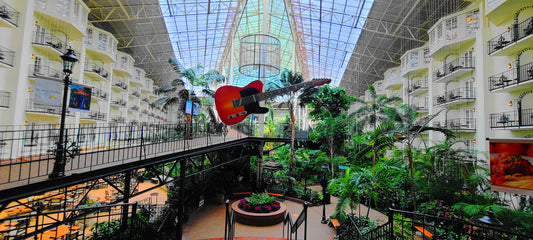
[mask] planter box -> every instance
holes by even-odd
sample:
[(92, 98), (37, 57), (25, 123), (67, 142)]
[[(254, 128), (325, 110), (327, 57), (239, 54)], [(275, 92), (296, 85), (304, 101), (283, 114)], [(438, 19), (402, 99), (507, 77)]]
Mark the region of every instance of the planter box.
[(256, 226), (268, 226), (277, 224), (283, 221), (287, 209), (284, 204), (280, 202), (280, 209), (274, 212), (268, 213), (255, 213), (247, 212), (239, 208), (238, 207), (239, 201), (235, 201), (232, 205), (232, 209), (235, 213), (236, 221), (242, 224)]

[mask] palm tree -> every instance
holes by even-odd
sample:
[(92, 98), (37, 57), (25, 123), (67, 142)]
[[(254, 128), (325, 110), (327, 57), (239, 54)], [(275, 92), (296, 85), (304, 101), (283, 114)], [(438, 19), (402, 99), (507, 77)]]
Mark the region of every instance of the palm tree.
[[(151, 106), (159, 106), (165, 110), (169, 107), (178, 104), (178, 113), (184, 113), (185, 111), (186, 101), (201, 103), (200, 99), (196, 96), (206, 96), (211, 99), (210, 104), (212, 107), (212, 100), (215, 92), (210, 88), (216, 83), (222, 83), (225, 81), (225, 77), (217, 71), (213, 70), (205, 72), (204, 67), (200, 65), (192, 68), (186, 68), (175, 58), (170, 58), (169, 63), (175, 72), (179, 74), (179, 78), (172, 81), (170, 86), (164, 86), (159, 88), (154, 91), (157, 95), (174, 92), (181, 87), (181, 88), (176, 95), (165, 96), (156, 100)], [(211, 106), (206, 109), (213, 122), (216, 118), (214, 112)]]
[[(294, 163), (294, 155), (295, 127), (294, 104), (295, 99), (298, 94), (297, 92), (292, 92), (292, 91), (288, 93), (288, 97), (286, 103), (288, 107), (290, 116), (291, 137), (290, 152), (291, 150), (290, 158), (288, 175), (291, 176), (292, 170)], [(289, 70), (286, 70), (281, 73), (279, 84), (275, 82), (269, 82), (269, 86), (268, 86), (267, 90), (277, 89), (301, 83), (304, 81), (302, 73), (297, 72), (293, 72)]]
[(398, 140), (392, 133), (396, 129), (396, 125), (392, 122), (384, 122), (375, 127), (375, 128), (370, 134), (368, 142), (365, 147), (364, 147), (355, 155), (355, 159), (359, 159), (371, 152), (372, 154), (372, 167), (376, 166), (377, 154), (381, 151), (385, 149), (393, 146)]
[(365, 101), (358, 98), (354, 101), (363, 105), (354, 112), (350, 114), (350, 118), (359, 120), (355, 127), (359, 130), (357, 131), (361, 131), (365, 128), (363, 127), (368, 125), (372, 126), (372, 129), (376, 129), (380, 122), (381, 123), (387, 121), (387, 117), (384, 111), (384, 108), (392, 103), (402, 100), (398, 97), (377, 96), (375, 88), (373, 85), (369, 85), (368, 89), (369, 89), (371, 100), (365, 102)]
[(442, 110), (434, 114), (427, 115), (418, 119), (419, 113), (411, 107), (407, 105), (401, 105), (393, 108), (386, 108), (384, 109), (388, 117), (400, 123), (393, 132), (395, 137), (400, 141), (403, 141), (407, 146), (407, 150), (406, 148), (409, 164), (409, 168), (411, 177), (412, 199), (415, 212), (417, 208), (416, 203), (416, 193), (414, 177), (414, 172), (412, 146), (413, 142), (421, 133), (428, 131), (435, 131), (443, 133), (447, 139), (454, 137), (453, 132), (447, 129), (436, 127), (427, 126)]

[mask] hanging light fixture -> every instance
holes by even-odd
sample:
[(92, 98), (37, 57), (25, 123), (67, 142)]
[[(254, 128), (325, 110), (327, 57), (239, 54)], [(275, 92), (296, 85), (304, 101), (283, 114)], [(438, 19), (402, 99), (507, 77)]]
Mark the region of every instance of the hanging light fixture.
[(510, 32), (510, 27), (508, 27), (506, 31), (509, 32)]
[(471, 80), (472, 80), (473, 83), (475, 80), (475, 78), (473, 76)]
[(473, 46), (470, 50), (472, 53), (474, 51), (474, 47)]
[(509, 63), (508, 68), (512, 68), (512, 63)]
[(475, 138), (474, 140), (473, 138), (472, 143), (476, 143), (477, 142)]
[(512, 99), (508, 104), (509, 106), (513, 106), (513, 104)]
[(29, 124), (27, 120), (26, 122), (25, 120), (24, 125), (28, 125)]
[(477, 110), (474, 108), (473, 107), (472, 112), (475, 112)]

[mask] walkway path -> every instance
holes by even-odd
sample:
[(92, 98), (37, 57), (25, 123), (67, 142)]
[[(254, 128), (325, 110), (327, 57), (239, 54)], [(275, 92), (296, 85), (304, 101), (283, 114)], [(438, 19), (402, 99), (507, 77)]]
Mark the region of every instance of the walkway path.
[[(209, 205), (205, 206), (191, 215), (189, 220), (184, 226), (183, 240), (203, 240), (215, 238), (220, 238), (224, 236), (225, 210), (225, 204), (218, 205)], [(307, 239), (312, 240), (332, 240), (335, 234), (334, 229), (327, 226), (327, 224), (321, 224), (322, 214), (322, 206), (314, 206), (308, 208), (308, 212)], [(235, 237), (266, 237), (281, 238), (283, 231), (283, 224), (281, 223), (276, 225), (259, 227), (255, 226), (249, 226), (236, 223), (235, 230)], [(294, 221), (304, 207), (299, 203), (288, 201), (283, 201), (291, 215)], [(377, 221), (380, 225), (387, 222), (387, 216), (371, 208), (369, 216), (372, 219)], [(326, 205), (326, 216), (328, 217), (333, 214), (335, 206), (337, 202), (337, 198), (331, 197), (331, 204)], [(303, 226), (298, 230), (298, 239), (303, 239), (304, 235)], [(360, 205), (362, 214), (366, 214), (367, 209), (365, 205)]]

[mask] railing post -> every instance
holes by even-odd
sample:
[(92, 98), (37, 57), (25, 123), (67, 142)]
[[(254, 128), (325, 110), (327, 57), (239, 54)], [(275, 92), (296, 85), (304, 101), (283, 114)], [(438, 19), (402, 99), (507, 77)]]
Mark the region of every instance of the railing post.
[[(129, 200), (131, 191), (130, 186), (131, 188), (131, 171), (127, 171), (126, 173), (125, 171), (124, 182), (124, 201), (123, 199), (124, 204), (130, 203), (129, 202)], [(128, 205), (124, 205), (122, 209), (122, 226), (124, 230), (127, 226), (128, 214), (128, 210), (129, 206)]]
[(387, 215), (388, 217), (388, 222), (390, 226), (389, 229), (389, 239), (394, 239), (394, 232), (393, 228), (394, 224), (394, 216), (393, 209), (389, 208), (389, 211)]
[(227, 240), (228, 236), (228, 230), (229, 226), (228, 226), (229, 210), (229, 199), (227, 199), (225, 203), (226, 212), (225, 217), (225, 228), (224, 239)]
[(307, 214), (308, 204), (309, 206), (308, 202), (305, 202), (304, 205), (304, 212), (305, 216), (304, 221), (304, 240), (307, 240)]

